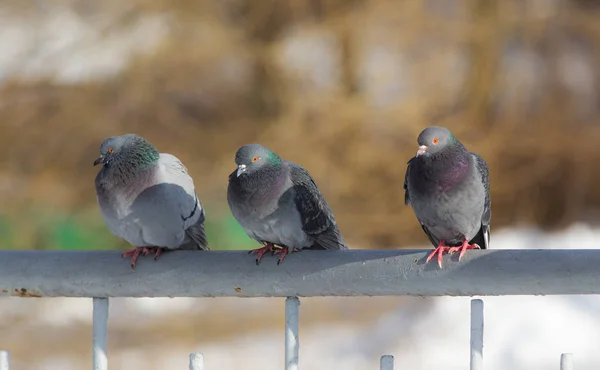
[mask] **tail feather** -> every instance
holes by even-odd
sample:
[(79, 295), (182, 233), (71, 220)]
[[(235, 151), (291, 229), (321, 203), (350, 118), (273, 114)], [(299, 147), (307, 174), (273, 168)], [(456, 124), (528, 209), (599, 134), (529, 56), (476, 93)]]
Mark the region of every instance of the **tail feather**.
[(318, 235), (314, 243), (311, 247), (304, 249), (315, 250), (346, 250), (348, 249), (342, 236), (339, 230), (334, 223), (329, 229), (322, 233)]
[(210, 250), (206, 238), (204, 223), (205, 218), (203, 209), (201, 216), (197, 222), (186, 230), (186, 234), (190, 241), (181, 246), (182, 249), (191, 249)]
[(470, 242), (472, 244), (474, 243), (479, 245), (481, 249), (488, 249), (489, 247), (489, 228), (485, 226), (482, 226), (478, 233), (476, 235)]

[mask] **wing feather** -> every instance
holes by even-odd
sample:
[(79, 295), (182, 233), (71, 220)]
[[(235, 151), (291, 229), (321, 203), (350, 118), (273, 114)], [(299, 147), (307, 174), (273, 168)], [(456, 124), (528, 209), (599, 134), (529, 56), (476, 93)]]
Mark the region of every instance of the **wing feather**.
[(328, 204), (310, 175), (304, 168), (298, 165), (288, 162), (291, 166), (291, 177), (295, 194), (294, 201), (301, 217), (303, 231), (316, 240), (311, 249), (321, 249), (334, 250), (347, 249), (338, 227), (335, 221), (334, 216)]

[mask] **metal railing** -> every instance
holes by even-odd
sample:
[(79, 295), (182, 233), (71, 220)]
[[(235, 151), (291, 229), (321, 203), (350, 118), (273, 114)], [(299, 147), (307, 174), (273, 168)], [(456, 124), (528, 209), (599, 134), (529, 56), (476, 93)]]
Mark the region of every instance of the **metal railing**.
[[(428, 251), (403, 250), (379, 251), (352, 250), (343, 252), (309, 251), (295, 254), (280, 265), (266, 257), (259, 267), (246, 252), (199, 252), (181, 251), (166, 254), (156, 263), (150, 258), (141, 259), (134, 272), (121, 257), (121, 253), (113, 251), (79, 252), (0, 251), (0, 296), (40, 297), (93, 297), (93, 370), (108, 370), (107, 339), (109, 297), (286, 297), (285, 312), (285, 370), (299, 370), (299, 297), (324, 296), (431, 296), (600, 294), (600, 275), (596, 272), (600, 262), (600, 250), (484, 250), (470, 251), (459, 264), (454, 257), (444, 257), (444, 269), (439, 269), (435, 263), (424, 264)], [(470, 370), (483, 370), (484, 305), (481, 299), (472, 299), (471, 306)], [(190, 370), (204, 370), (202, 353), (191, 353), (189, 364)], [(560, 356), (560, 370), (573, 370), (573, 354), (565, 353)], [(385, 355), (380, 358), (380, 370), (394, 370), (394, 356)], [(0, 370), (9, 370), (9, 353), (0, 350)]]

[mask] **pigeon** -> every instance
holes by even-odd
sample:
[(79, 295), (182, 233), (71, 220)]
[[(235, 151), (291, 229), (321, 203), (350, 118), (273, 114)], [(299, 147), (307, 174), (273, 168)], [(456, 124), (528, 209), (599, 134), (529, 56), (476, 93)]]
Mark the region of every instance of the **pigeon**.
[(442, 255), (446, 250), (450, 255), (460, 250), (459, 261), (468, 249), (489, 249), (491, 209), (489, 177), (487, 164), (483, 158), (476, 154), (469, 152), (463, 144), (445, 127), (431, 126), (422, 131), (418, 137), (418, 150), (415, 157), (409, 160), (404, 181), (405, 197), (405, 204), (411, 206), (424, 231), (435, 248), (425, 262), (429, 262), (437, 253), (439, 267), (442, 268)]
[(280, 254), (278, 265), (282, 262), (288, 253), (297, 252), (303, 249), (328, 250), (344, 250), (348, 249), (341, 235), (332, 212), (328, 204), (310, 175), (302, 166), (282, 159), (271, 150), (258, 144), (248, 144), (238, 149), (234, 160), (238, 167), (229, 176), (227, 199), (231, 212), (250, 238), (254, 239), (265, 246), (249, 252), (257, 254), (256, 262), (257, 266), (265, 253)]
[(139, 254), (147, 255), (154, 252), (156, 261), (164, 250), (186, 249), (197, 250), (209, 250), (204, 229), (205, 211), (196, 195), (193, 181), (184, 165), (173, 155), (159, 152), (152, 144), (136, 134), (127, 134), (106, 138), (100, 146), (100, 156), (94, 161), (94, 165), (103, 164), (95, 179), (95, 188), (100, 211), (110, 231), (128, 242), (136, 248), (125, 253), (123, 257), (131, 256), (131, 266), (134, 270)]

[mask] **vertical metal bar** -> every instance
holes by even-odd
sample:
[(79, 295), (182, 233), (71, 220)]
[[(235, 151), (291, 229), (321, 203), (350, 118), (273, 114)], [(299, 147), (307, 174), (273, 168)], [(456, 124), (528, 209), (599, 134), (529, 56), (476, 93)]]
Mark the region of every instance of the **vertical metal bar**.
[(572, 353), (564, 353), (562, 354), (561, 355), (560, 366), (560, 370), (574, 370), (573, 355)]
[(483, 370), (483, 342), (484, 320), (484, 307), (482, 299), (473, 299), (471, 302), (471, 321), (470, 344), (470, 370)]
[(297, 297), (287, 297), (285, 304), (285, 370), (298, 370), (299, 354), (299, 337), (298, 333), (299, 327), (299, 308), (300, 302)]
[(190, 354), (189, 359), (190, 357), (189, 366), (189, 370), (204, 370), (204, 363), (203, 354), (198, 352), (194, 352)]
[(1, 351), (0, 352), (0, 370), (9, 370), (10, 366), (10, 356), (8, 351), (3, 350)]
[(93, 298), (93, 370), (108, 370), (107, 355), (107, 329), (108, 321), (109, 303), (108, 298)]
[(394, 357), (391, 355), (382, 355), (380, 359), (380, 370), (393, 370), (394, 366)]

